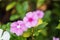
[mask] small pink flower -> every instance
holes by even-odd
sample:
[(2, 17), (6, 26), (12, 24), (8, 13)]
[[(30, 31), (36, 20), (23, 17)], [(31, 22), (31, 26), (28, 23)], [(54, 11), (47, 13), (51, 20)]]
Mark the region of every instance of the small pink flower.
[(59, 40), (59, 38), (53, 37), (53, 40)]
[(24, 18), (23, 20), (28, 28), (34, 27), (37, 23), (38, 22), (38, 18), (35, 14), (34, 12), (28, 12)]
[(18, 22), (13, 22), (11, 25), (11, 29), (9, 30), (13, 33), (16, 33), (17, 36), (22, 35), (24, 31), (27, 31), (27, 27), (25, 25), (23, 21), (16, 21)]
[(38, 17), (39, 18), (43, 18), (44, 14), (44, 12), (40, 10), (36, 10), (35, 13)]

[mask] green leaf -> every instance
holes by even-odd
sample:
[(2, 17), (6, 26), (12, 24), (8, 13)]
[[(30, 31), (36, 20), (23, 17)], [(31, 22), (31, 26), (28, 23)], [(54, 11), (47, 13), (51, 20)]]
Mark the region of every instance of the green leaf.
[(24, 32), (22, 36), (25, 37), (30, 37), (31, 36), (31, 32), (27, 31), (29, 32)]
[(6, 24), (3, 24), (2, 27), (3, 30), (6, 30)]
[(21, 37), (20, 35), (19, 40), (28, 40), (24, 37)]
[(10, 26), (11, 22), (6, 23), (8, 24), (3, 24), (2, 23), (1, 28), (4, 30), (10, 31)]
[(41, 6), (43, 4), (45, 0), (37, 0), (37, 7)]
[(6, 25), (6, 30), (9, 31), (10, 31), (10, 26), (11, 22), (8, 22)]
[(39, 25), (36, 29), (41, 29), (45, 28), (48, 23), (44, 22), (43, 23)]
[(33, 40), (47, 40), (46, 37), (45, 38), (42, 34), (38, 34), (40, 35), (34, 37), (35, 39)]
[(23, 4), (17, 3), (16, 8), (17, 12), (20, 16), (22, 18), (22, 20), (25, 15), (27, 11), (28, 7), (28, 2), (26, 0), (25, 2), (21, 3)]
[(11, 36), (10, 40), (18, 40), (18, 36), (14, 35), (16, 34), (11, 34)]
[(23, 3), (24, 11), (27, 11), (28, 7), (28, 2), (26, 1)]
[(19, 18), (19, 15), (11, 15), (10, 18), (11, 21), (13, 21)]
[(22, 4), (18, 3), (16, 5), (16, 9), (19, 14), (23, 13), (22, 12)]
[(59, 29), (60, 29), (60, 22), (56, 28)]
[(28, 29), (28, 30), (24, 32), (22, 36), (25, 37), (30, 37), (32, 33), (32, 28)]
[(38, 27), (34, 28), (34, 32), (33, 36), (38, 36), (41, 31), (42, 33), (42, 29), (43, 31), (45, 27), (48, 23), (44, 22), (45, 23), (40, 24)]
[(40, 32), (36, 31), (33, 33), (33, 36), (38, 36)]
[(17, 3), (19, 4), (16, 5), (16, 9), (18, 13), (20, 16), (20, 18), (24, 19), (23, 18), (25, 14), (25, 10), (24, 12), (22, 4)]
[(47, 33), (46, 29), (43, 29), (40, 33), (45, 36), (47, 35)]
[(16, 2), (13, 2), (11, 3), (6, 6), (6, 11), (8, 11), (13, 8), (16, 4)]
[(51, 12), (50, 10), (47, 10), (45, 13), (43, 20), (47, 22), (50, 22), (51, 18), (50, 20)]

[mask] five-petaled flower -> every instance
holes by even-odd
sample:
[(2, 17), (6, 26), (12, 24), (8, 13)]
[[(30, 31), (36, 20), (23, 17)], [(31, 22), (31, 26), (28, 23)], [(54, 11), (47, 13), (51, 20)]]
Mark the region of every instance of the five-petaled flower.
[(23, 20), (27, 27), (29, 28), (33, 27), (37, 24), (38, 20), (38, 18), (36, 14), (35, 16), (35, 12), (28, 12), (24, 18)]
[(17, 36), (22, 35), (24, 31), (27, 31), (27, 28), (23, 21), (16, 21), (18, 22), (13, 22), (11, 25), (11, 29), (10, 30), (11, 32), (16, 34)]

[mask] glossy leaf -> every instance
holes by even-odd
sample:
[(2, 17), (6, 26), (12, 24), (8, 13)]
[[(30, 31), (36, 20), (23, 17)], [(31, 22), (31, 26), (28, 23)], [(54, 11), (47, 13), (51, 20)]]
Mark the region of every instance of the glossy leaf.
[(8, 11), (13, 8), (16, 4), (16, 2), (13, 2), (11, 3), (6, 6), (6, 11)]
[(6, 24), (6, 30), (10, 32), (10, 26), (11, 22), (10, 22)]
[(33, 36), (38, 36), (41, 31), (42, 33), (42, 29), (43, 31), (44, 29), (48, 23), (45, 22), (43, 23), (35, 28), (34, 27), (34, 32)]
[(21, 3), (23, 4), (17, 3), (16, 8), (17, 12), (20, 16), (21, 19), (22, 17), (22, 20), (25, 15), (27, 11), (28, 7), (28, 2), (26, 0), (25, 2)]
[(10, 18), (11, 21), (13, 21), (19, 18), (19, 15), (11, 15)]
[(45, 29), (44, 28), (41, 32), (42, 35), (47, 36), (47, 30)]
[(43, 20), (47, 22), (50, 22), (51, 21), (50, 16), (51, 18), (51, 11), (49, 10), (48, 9), (45, 13)]
[(60, 22), (57, 27), (57, 29), (60, 29)]
[(44, 22), (35, 29), (41, 29), (45, 28), (48, 23)]
[(31, 32), (24, 32), (22, 36), (25, 37), (30, 37), (31, 36)]

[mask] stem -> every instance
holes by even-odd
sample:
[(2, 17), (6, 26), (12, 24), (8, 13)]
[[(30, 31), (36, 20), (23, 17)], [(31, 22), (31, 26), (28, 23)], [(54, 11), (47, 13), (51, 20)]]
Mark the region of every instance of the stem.
[(33, 37), (34, 29), (33, 27), (32, 30), (32, 40), (34, 40), (34, 35)]

